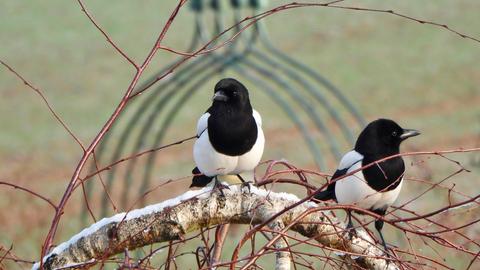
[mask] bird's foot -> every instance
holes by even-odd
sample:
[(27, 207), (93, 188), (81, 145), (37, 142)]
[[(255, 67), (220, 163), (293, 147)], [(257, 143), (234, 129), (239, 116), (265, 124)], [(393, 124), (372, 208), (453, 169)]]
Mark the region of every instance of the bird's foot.
[(247, 187), (250, 194), (251, 192), (251, 182), (247, 181), (245, 181), (243, 177), (239, 174), (237, 174), (237, 176), (240, 180), (242, 182), (241, 187), (242, 190), (245, 187)]
[(388, 263), (392, 262), (395, 256), (394, 257), (393, 249), (388, 247), (388, 246), (385, 241), (382, 233), (379, 230), (380, 237), (380, 241), (378, 241), (382, 244), (383, 248), (384, 255), (387, 262)]
[(223, 191), (224, 190), (226, 189), (230, 190), (229, 186), (227, 185), (225, 185), (221, 183), (216, 178), (215, 180), (215, 184), (213, 188), (214, 189), (218, 190), (221, 194), (221, 196), (225, 197), (225, 195)]
[(251, 193), (251, 182), (242, 182), (241, 187), (242, 191), (245, 186), (247, 188), (249, 193)]
[[(384, 252), (387, 258), (392, 259), (393, 259), (393, 257), (391, 253), (392, 249), (388, 247), (388, 245), (384, 242), (383, 241), (382, 245), (384, 249)], [(388, 260), (389, 263), (392, 260)]]

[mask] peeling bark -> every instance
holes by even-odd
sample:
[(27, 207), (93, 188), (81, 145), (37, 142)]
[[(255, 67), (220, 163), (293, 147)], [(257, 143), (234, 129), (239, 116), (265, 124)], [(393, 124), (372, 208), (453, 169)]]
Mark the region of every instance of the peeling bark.
[[(259, 224), (268, 220), (274, 215), (300, 200), (293, 195), (285, 193), (276, 193), (251, 187), (251, 192), (232, 185), (229, 190), (223, 190), (224, 196), (208, 188), (194, 192), (190, 191), (178, 198), (154, 205), (125, 214), (120, 214), (100, 221), (55, 249), (43, 259), (43, 269), (52, 269), (105, 259), (113, 255), (121, 253), (126, 249), (133, 249), (155, 243), (181, 239), (184, 234), (198, 230), (203, 227), (226, 223), (241, 224)], [(306, 237), (313, 238), (321, 244), (332, 248), (362, 255), (357, 258), (352, 256), (343, 256), (348, 261), (352, 261), (352, 257), (356, 264), (367, 269), (399, 269), (397, 265), (382, 258), (384, 255), (380, 249), (373, 245), (373, 241), (364, 230), (357, 230), (357, 236), (350, 239), (343, 229), (345, 225), (334, 218), (329, 211), (310, 211), (317, 207), (315, 203), (308, 202), (299, 205), (285, 212), (269, 224), (270, 229), (279, 231), (285, 228), (295, 231)], [(290, 269), (290, 256), (289, 251), (278, 251), (276, 269)], [(279, 238), (273, 245), (277, 248), (286, 248), (288, 244), (283, 238)], [(38, 263), (31, 269), (39, 269)], [(306, 210), (312, 212), (305, 215)], [(300, 215), (302, 219), (296, 220)]]

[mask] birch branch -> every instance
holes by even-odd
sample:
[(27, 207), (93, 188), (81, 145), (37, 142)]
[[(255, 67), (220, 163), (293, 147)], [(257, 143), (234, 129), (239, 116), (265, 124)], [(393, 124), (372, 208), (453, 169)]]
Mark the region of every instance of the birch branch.
[[(259, 224), (269, 221), (271, 217), (299, 201), (295, 195), (284, 193), (277, 193), (252, 187), (250, 193), (247, 188), (242, 189), (236, 186), (231, 186), (229, 190), (223, 190), (224, 196), (217, 191), (212, 191), (210, 187), (195, 191), (189, 191), (178, 197), (153, 205), (126, 213), (121, 213), (109, 218), (105, 218), (87, 228), (67, 241), (59, 245), (43, 258), (43, 269), (67, 268), (84, 264), (100, 262), (116, 254), (122, 253), (127, 249), (132, 249), (156, 243), (182, 239), (185, 234), (207, 227), (225, 223), (244, 224)], [(385, 260), (383, 252), (373, 244), (373, 240), (364, 230), (357, 230), (357, 235), (350, 239), (344, 229), (345, 225), (334, 218), (329, 211), (322, 211), (314, 202), (306, 202), (286, 211), (268, 225), (270, 230), (279, 230), (278, 237), (284, 232), (285, 228), (297, 232), (306, 237), (313, 239), (328, 248), (345, 251), (345, 255), (341, 257), (350, 264), (353, 262), (358, 266), (368, 269), (399, 269), (398, 265), (391, 261)], [(273, 245), (274, 248), (281, 248), (277, 254), (277, 262), (276, 269), (290, 269), (291, 258), (285, 248), (288, 243), (280, 236)], [(40, 263), (36, 263), (32, 269), (38, 269)]]

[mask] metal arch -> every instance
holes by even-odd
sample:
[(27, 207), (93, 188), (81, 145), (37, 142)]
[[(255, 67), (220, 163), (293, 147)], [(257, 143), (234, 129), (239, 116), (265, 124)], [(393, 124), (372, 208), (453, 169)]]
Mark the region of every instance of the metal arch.
[(365, 119), (358, 110), (342, 93), (336, 86), (327, 79), (317, 72), (306, 65), (294, 59), (277, 49), (270, 39), (267, 32), (263, 21), (261, 21), (255, 26), (259, 28), (258, 29), (261, 43), (266, 47), (269, 51), (277, 56), (288, 64), (298, 69), (321, 85), (327, 90), (333, 94), (347, 109), (350, 114), (354, 117), (360, 128), (367, 124)]
[[(165, 118), (164, 123), (159, 130), (153, 143), (153, 145), (158, 146), (163, 138), (177, 112), (181, 107), (200, 87), (204, 83), (213, 75), (223, 70), (242, 58), (246, 57), (247, 51), (240, 54), (226, 54), (227, 58), (216, 57), (212, 60), (212, 64), (220, 62), (222, 64), (204, 76), (188, 90), (172, 108)], [(156, 155), (153, 154), (149, 156), (144, 172), (144, 176), (142, 181), (142, 185), (140, 189), (141, 193), (145, 192), (150, 183), (152, 168)], [(137, 141), (134, 152), (138, 151), (143, 144), (144, 136), (149, 131), (144, 127), (151, 127), (155, 116), (159, 114), (160, 109), (157, 109), (157, 111), (153, 112), (144, 126)], [(126, 178), (127, 182), (125, 186), (127, 187), (131, 185), (133, 171), (135, 167), (135, 160), (131, 160), (128, 166)], [(164, 107), (165, 103), (170, 99), (173, 98), (173, 95), (166, 95), (163, 99), (158, 102), (162, 105), (156, 105), (155, 107), (159, 108)], [(315, 148), (317, 147), (310, 135), (307, 135), (310, 146)], [(128, 195), (128, 188), (124, 188), (123, 196), (124, 200), (123, 203), (126, 203), (125, 199)], [(306, 134), (309, 134), (308, 129), (303, 125), (302, 131)], [(293, 110), (290, 110), (290, 114), (294, 115)], [(298, 118), (294, 121), (298, 123), (300, 121)], [(194, 74), (198, 76), (199, 72)], [(221, 27), (217, 27), (217, 29), (221, 29)], [(206, 64), (210, 68), (210, 64)], [(178, 90), (175, 94), (179, 94)], [(284, 105), (289, 103), (284, 102)]]
[[(282, 65), (278, 60), (270, 58), (266, 55), (262, 54), (260, 50), (256, 49), (255, 53), (259, 58), (268, 63), (273, 67), (274, 66), (281, 69), (293, 80), (301, 84), (303, 89), (304, 89), (318, 101), (328, 113), (332, 118), (335, 123), (339, 126), (341, 131), (345, 138), (348, 142), (352, 142), (355, 138), (351, 129), (342, 118), (338, 112), (333, 107), (324, 95), (307, 80), (302, 77), (302, 75), (298, 74), (296, 70), (286, 65)], [(336, 146), (335, 151), (336, 158), (339, 159), (341, 154)], [(333, 136), (327, 131), (326, 136), (329, 137)], [(261, 36), (261, 31), (257, 33)]]
[[(186, 103), (204, 83), (208, 82), (209, 78), (219, 72), (225, 70), (225, 67), (232, 68), (236, 70), (243, 70), (235, 65), (236, 61), (240, 61), (250, 53), (249, 46), (247, 50), (239, 54), (230, 51), (226, 54), (229, 58), (223, 58), (215, 53), (210, 54), (215, 63), (220, 63), (220, 66), (216, 67), (209, 73), (205, 75), (189, 89), (182, 96), (172, 108), (166, 117), (164, 123), (160, 129), (159, 133), (156, 136), (154, 143), (155, 146), (160, 145), (161, 141), (177, 113), (182, 107), (179, 105)], [(275, 100), (287, 113), (303, 132), (307, 139), (310, 147), (317, 149), (317, 146), (309, 133), (308, 129), (296, 115), (294, 111), (289, 107), (288, 102), (269, 87), (265, 86), (270, 90), (269, 93), (273, 95)], [(152, 167), (156, 156), (153, 152), (149, 157), (149, 158), (145, 167), (143, 180), (142, 181), (142, 185), (141, 192), (145, 192), (148, 187), (149, 182), (151, 178)], [(323, 157), (317, 157), (320, 159)]]
[[(297, 102), (315, 124), (322, 134), (323, 132), (329, 141), (331, 153), (338, 159), (340, 156), (337, 144), (315, 108), (310, 104), (309, 100), (301, 96), (299, 92), (294, 89), (291, 84), (280, 76), (259, 65), (247, 57), (241, 59), (241, 63), (253, 69), (262, 74), (267, 78), (271, 79), (275, 84), (279, 86), (278, 90), (283, 90), (296, 102)], [(280, 65), (278, 65), (262, 54), (253, 46), (253, 43), (247, 43), (247, 45), (252, 51), (257, 60), (260, 56), (260, 60), (272, 68), (280, 68), (284, 72), (286, 76), (296, 81), (303, 86), (306, 86), (305, 82), (287, 68)], [(317, 166), (320, 168), (325, 168), (325, 163), (323, 158), (320, 154), (317, 158)], [(236, 14), (235, 19), (237, 23), (239, 21), (238, 10), (234, 10)], [(257, 39), (258, 33), (255, 28), (252, 35)], [(221, 14), (217, 12), (216, 14), (219, 18)]]
[[(325, 109), (342, 131), (347, 141), (352, 142), (354, 139), (352, 132), (348, 127), (345, 122), (337, 112), (328, 101), (324, 95), (307, 80), (304, 79), (301, 74), (297, 73), (297, 70), (287, 65), (285, 65), (277, 60), (270, 57), (255, 47), (254, 46), (253, 53), (258, 57), (256, 58), (264, 62), (273, 67), (281, 69), (287, 76), (301, 85), (303, 89), (313, 96)], [(263, 33), (261, 32), (258, 24), (254, 24), (254, 33), (260, 37), (260, 41), (263, 37)], [(337, 159), (339, 159), (341, 154), (338, 149), (335, 142), (332, 150)], [(329, 140), (334, 142), (331, 134), (327, 128), (326, 130), (322, 130), (329, 139)], [(234, 12), (236, 20), (239, 21), (240, 16), (239, 12), (236, 8)]]
[[(214, 69), (212, 74), (208, 74), (200, 79), (200, 81), (192, 86), (190, 90), (186, 92), (174, 106), (166, 118), (165, 121), (155, 139), (153, 145), (158, 146), (163, 138), (172, 121), (182, 104), (186, 103), (188, 100), (201, 85), (206, 82), (208, 78), (218, 72), (223, 71), (225, 67), (229, 67), (235, 60), (244, 61), (245, 57), (248, 53), (243, 53), (243, 55), (236, 55), (234, 57), (227, 60), (217, 57), (216, 60), (222, 62), (222, 65), (215, 70)], [(312, 138), (309, 134), (308, 130), (298, 117), (295, 116), (295, 112), (290, 108), (288, 107), (288, 103), (284, 102), (282, 103), (281, 96), (277, 95), (274, 91), (269, 91), (274, 94), (276, 102), (284, 105), (282, 107), (287, 113), (292, 115), (295, 123), (299, 126), (303, 133), (307, 135), (306, 138), (309, 145), (319, 153), (318, 149)], [(156, 154), (150, 155), (144, 171), (144, 175), (142, 183), (141, 192), (145, 192), (149, 184), (151, 177), (152, 168)], [(218, 34), (223, 28), (223, 21), (220, 16), (217, 16), (215, 22), (215, 30)], [(296, 95), (297, 101), (301, 102), (303, 105), (308, 104), (300, 96)], [(131, 178), (132, 168), (127, 170), (128, 174), (127, 180)], [(247, 45), (248, 51), (251, 51), (255, 47)], [(317, 160), (322, 160), (322, 156), (316, 155)], [(215, 5), (217, 15), (219, 12), (218, 5)], [(266, 71), (257, 66), (256, 69), (264, 72)], [(320, 122), (321, 127), (326, 131), (326, 127)], [(335, 143), (332, 137), (330, 137), (331, 143)], [(289, 86), (284, 81), (282, 86)], [(252, 40), (246, 44), (253, 44)], [(235, 67), (232, 67), (238, 71), (239, 69)], [(338, 151), (335, 153), (338, 158)], [(231, 55), (234, 50), (230, 50)], [(291, 92), (295, 93), (292, 88)], [(316, 120), (319, 120), (318, 115)], [(149, 123), (144, 124), (149, 126)]]
[[(264, 28), (259, 24), (252, 36), (248, 39), (246, 48), (239, 53), (234, 42), (223, 54), (216, 52), (196, 58), (191, 61), (172, 74), (167, 81), (163, 81), (156, 89), (148, 92), (149, 96), (137, 109), (124, 128), (111, 159), (112, 162), (118, 160), (131, 138), (134, 130), (138, 126), (139, 119), (146, 117), (146, 121), (136, 139), (134, 146), (137, 152), (144, 145), (154, 121), (159, 118), (169, 102), (175, 99), (188, 85), (192, 84), (186, 92), (179, 97), (163, 119), (159, 132), (155, 135), (154, 144), (159, 145), (173, 121), (178, 112), (188, 100), (210, 77), (227, 69), (231, 69), (264, 90), (287, 115), (301, 132), (318, 165), (324, 168), (324, 157), (307, 126), (291, 106), (289, 100), (280, 94), (277, 88), (270, 85), (261, 75), (249, 72), (253, 67), (260, 74), (269, 75), (269, 67), (262, 67), (248, 59), (248, 55), (256, 51), (262, 57), (272, 60), (267, 56), (262, 54), (253, 44), (258, 40), (272, 54), (278, 57), (266, 65), (271, 67), (273, 63), (277, 68), (282, 61), (288, 63), (282, 65), (283, 74), (299, 84), (311, 94), (321, 104), (322, 93), (301, 76), (307, 76), (320, 83), (333, 94), (338, 90), (321, 76), (312, 70), (307, 71), (308, 67), (288, 57), (279, 57), (279, 52), (270, 42)], [(310, 104), (308, 99), (299, 94), (288, 82), (274, 75), (271, 80), (284, 91), (292, 97), (296, 96), (296, 102), (310, 106), (306, 111), (309, 118), (320, 120), (315, 123), (317, 128), (326, 128), (320, 116)], [(209, 40), (205, 27), (201, 22), (203, 7), (195, 12), (195, 32), (192, 40), (191, 51), (197, 46), (199, 41)], [(136, 163), (135, 159), (129, 161), (125, 182), (122, 182), (122, 205), (126, 205)], [(148, 158), (143, 174), (142, 183), (140, 189), (142, 193), (148, 188), (155, 159), (157, 154), (153, 153)], [(349, 102), (339, 91), (335, 96), (355, 117), (358, 122), (363, 119), (359, 114), (355, 116), (356, 110), (349, 108)], [(98, 160), (104, 156), (109, 138), (105, 139), (96, 151)], [(223, 31), (223, 23), (219, 19), (221, 14), (218, 8), (216, 12), (215, 29), (216, 33)], [(108, 176), (107, 189), (111, 191), (117, 168), (113, 167)], [(102, 214), (105, 215), (108, 208), (108, 199), (104, 195), (104, 203), (102, 203)], [(153, 79), (164, 73), (172, 65), (177, 62), (173, 62), (155, 75)], [(91, 180), (87, 184), (88, 189), (87, 196), (91, 197)], [(153, 80), (148, 80), (145, 84), (137, 89), (141, 89)], [(148, 116), (144, 116), (153, 106), (154, 108)], [(335, 118), (331, 113), (336, 111), (331, 107), (330, 115)], [(295, 73), (294, 68), (304, 72)], [(190, 0), (194, 2), (202, 2), (202, 0)], [(245, 33), (240, 37), (245, 40)], [(331, 136), (329, 140), (336, 141)], [(212, 0), (212, 4), (219, 1)], [(116, 124), (110, 132), (112, 134)]]

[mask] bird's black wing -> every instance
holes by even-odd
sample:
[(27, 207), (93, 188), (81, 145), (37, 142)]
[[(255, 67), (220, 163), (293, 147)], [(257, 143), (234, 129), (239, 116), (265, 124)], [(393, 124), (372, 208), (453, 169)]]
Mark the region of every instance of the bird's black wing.
[(192, 178), (192, 185), (191, 183), (190, 187), (204, 187), (214, 178), (203, 175), (197, 175), (201, 173), (197, 166), (192, 170), (192, 174), (196, 175)]
[(337, 170), (336, 170), (331, 179), (331, 181), (326, 190), (320, 192), (316, 195), (314, 197), (315, 199), (323, 201), (331, 200), (335, 200), (336, 201), (335, 189), (336, 181), (332, 181), (346, 174), (349, 168), (341, 169)]

